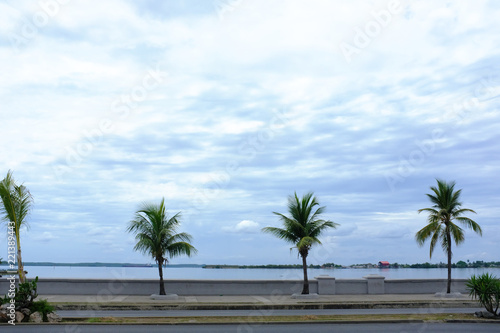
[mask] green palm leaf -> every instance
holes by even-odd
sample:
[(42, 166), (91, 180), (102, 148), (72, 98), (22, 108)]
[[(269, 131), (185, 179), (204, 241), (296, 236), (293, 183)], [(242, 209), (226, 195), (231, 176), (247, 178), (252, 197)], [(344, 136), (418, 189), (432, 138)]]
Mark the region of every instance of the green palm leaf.
[(306, 259), (310, 249), (315, 244), (321, 244), (319, 238), (323, 232), (329, 228), (335, 229), (339, 224), (333, 222), (320, 219), (320, 215), (324, 213), (325, 207), (316, 207), (320, 205), (313, 193), (310, 192), (299, 198), (296, 193), (288, 198), (288, 204), (287, 204), (289, 216), (276, 212), (272, 212), (279, 217), (283, 225), (283, 228), (273, 227), (266, 227), (262, 229), (263, 232), (271, 234), (280, 239), (292, 244), (298, 250), (298, 254), (302, 257), (304, 274), (304, 287), (302, 293), (307, 295), (309, 292), (307, 274), (307, 264)]
[(21, 284), (25, 282), (25, 277), (22, 257), (21, 252), (20, 232), (23, 227), (28, 228), (27, 219), (32, 207), (33, 199), (28, 189), (23, 185), (17, 185), (10, 170), (9, 170), (5, 178), (0, 183), (0, 198), (2, 201), (2, 205), (0, 205), (0, 213), (3, 220), (8, 223), (13, 222), (17, 248), (17, 252), (18, 272)]
[(135, 218), (128, 224), (127, 231), (135, 234), (136, 244), (133, 250), (149, 255), (155, 260), (158, 265), (160, 278), (160, 295), (165, 295), (163, 279), (163, 266), (169, 259), (183, 255), (192, 256), (198, 252), (190, 243), (193, 237), (187, 233), (176, 233), (180, 223), (181, 214), (177, 213), (171, 217), (168, 216), (165, 206), (164, 197), (159, 204), (149, 203), (143, 203), (140, 208), (135, 214)]
[(437, 186), (429, 187), (434, 194), (426, 194), (433, 204), (431, 208), (425, 208), (418, 210), (418, 213), (424, 212), (428, 213), (428, 224), (418, 231), (415, 236), (418, 245), (423, 246), (426, 240), (430, 239), (430, 258), (432, 256), (435, 246), (439, 241), (443, 250), (448, 255), (448, 276), (447, 293), (450, 293), (451, 281), (451, 271), (452, 241), (455, 245), (459, 245), (464, 242), (465, 238), (464, 229), (453, 222), (456, 221), (462, 226), (470, 229), (482, 236), (482, 231), (480, 227), (476, 222), (469, 218), (462, 216), (465, 213), (476, 213), (471, 209), (461, 208), (462, 203), (459, 201), (462, 189), (455, 191), (455, 182), (446, 182), (441, 180), (437, 180)]

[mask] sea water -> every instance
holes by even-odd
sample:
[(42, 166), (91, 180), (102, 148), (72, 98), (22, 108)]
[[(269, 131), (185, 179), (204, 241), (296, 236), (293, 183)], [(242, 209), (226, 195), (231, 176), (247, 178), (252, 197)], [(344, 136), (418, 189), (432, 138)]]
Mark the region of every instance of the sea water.
[[(182, 267), (168, 266), (163, 268), (164, 279), (190, 279), (239, 280), (286, 280), (303, 279), (303, 269), (263, 269), (259, 268), (245, 269), (228, 268), (222, 269), (207, 269), (199, 267)], [(157, 279), (159, 276), (157, 267), (92, 267), (70, 266), (24, 266), (28, 277), (51, 278), (114, 279)], [(370, 274), (382, 275), (387, 279), (447, 279), (447, 268), (388, 268), (356, 269), (348, 268), (346, 269), (308, 269), (308, 277), (312, 278), (322, 275), (332, 276), (338, 279), (360, 279)], [(474, 275), (489, 273), (500, 278), (500, 268), (453, 268), (452, 273), (452, 279), (467, 279)], [(1, 265), (0, 269), (5, 269)]]

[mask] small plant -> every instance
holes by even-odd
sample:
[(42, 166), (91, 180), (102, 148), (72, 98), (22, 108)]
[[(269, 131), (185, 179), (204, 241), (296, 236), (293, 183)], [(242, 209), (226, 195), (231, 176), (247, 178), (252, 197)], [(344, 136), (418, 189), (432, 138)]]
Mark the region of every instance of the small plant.
[(43, 321), (48, 321), (47, 315), (50, 313), (54, 312), (54, 306), (50, 305), (47, 300), (34, 301), (30, 309), (32, 313), (37, 312), (38, 312), (42, 313), (43, 317)]
[(466, 285), (468, 289), (470, 297), (477, 299), (484, 306), (487, 311), (495, 316), (500, 316), (500, 314), (498, 311), (500, 303), (500, 280), (490, 274), (486, 273), (479, 276), (474, 275), (468, 280)]
[[(37, 289), (38, 275), (33, 281), (29, 281), (22, 283), (21, 282), (17, 288), (16, 286), (15, 293), (15, 298), (16, 309), (26, 308), (30, 308), (32, 305), (34, 300), (37, 296)], [(10, 303), (11, 298), (5, 295), (3, 299), (0, 299), (0, 304)]]
[(20, 283), (18, 288), (16, 288), (15, 293), (15, 299), (16, 309), (27, 308), (31, 309), (35, 298), (37, 297), (37, 289), (38, 275), (33, 281), (29, 281), (22, 283)]
[[(34, 280), (21, 283), (19, 285), (15, 290), (15, 306), (16, 310), (19, 310), (25, 308), (29, 309), (31, 313), (37, 312), (41, 313), (44, 321), (48, 321), (47, 315), (51, 313), (55, 310), (54, 306), (50, 305), (47, 300), (41, 300), (35, 301), (36, 297), (38, 296), (37, 292), (37, 288), (38, 276)], [(0, 297), (0, 304), (8, 303), (12, 300), (6, 295), (2, 300)]]

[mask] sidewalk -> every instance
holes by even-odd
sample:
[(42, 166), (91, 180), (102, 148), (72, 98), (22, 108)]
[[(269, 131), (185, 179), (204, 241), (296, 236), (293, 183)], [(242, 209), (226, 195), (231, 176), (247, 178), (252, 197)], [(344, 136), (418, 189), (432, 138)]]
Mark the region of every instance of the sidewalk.
[[(426, 321), (438, 322), (481, 323), (500, 323), (499, 321), (482, 318), (475, 318), (472, 313), (456, 311), (446, 312), (446, 308), (478, 308), (479, 304), (465, 295), (450, 297), (440, 297), (433, 294), (366, 294), (362, 295), (321, 295), (316, 298), (304, 299), (293, 298), (289, 295), (191, 296), (180, 296), (175, 300), (154, 300), (148, 295), (39, 295), (39, 299), (46, 299), (55, 306), (56, 312), (60, 310), (76, 311), (76, 315), (68, 315), (62, 324), (73, 323), (77, 325), (109, 324), (132, 325), (142, 324), (161, 325), (204, 325), (221, 324), (250, 326), (281, 323), (292, 324), (313, 324), (386, 323), (404, 325), (417, 323), (424, 325)], [(369, 309), (361, 314), (353, 313), (314, 313), (314, 309)], [(221, 315), (207, 314), (203, 311), (186, 315), (184, 310), (249, 310), (249, 312), (235, 311), (231, 315), (226, 311), (220, 311)], [(405, 308), (415, 308), (416, 312), (407, 313), (395, 312), (391, 314), (383, 313), (374, 309), (402, 309)], [(312, 314), (299, 311), (283, 314), (275, 310), (313, 310)], [(148, 310), (159, 310), (170, 315), (148, 314)], [(111, 310), (120, 310), (116, 315)], [(118, 314), (125, 311), (126, 315)], [(180, 310), (177, 315), (175, 310)]]
[(177, 300), (152, 300), (149, 295), (104, 295), (100, 296), (92, 295), (39, 295), (39, 299), (46, 299), (60, 309), (82, 309), (86, 308), (119, 309), (136, 309), (140, 310), (155, 309), (204, 309), (257, 309), (261, 308), (286, 309), (323, 309), (346, 308), (371, 308), (390, 307), (394, 308), (415, 307), (433, 307), (437, 308), (456, 307), (478, 307), (479, 303), (470, 299), (467, 295), (455, 297), (440, 297), (433, 294), (393, 294), (365, 295), (320, 295), (316, 298), (306, 299), (294, 299), (289, 295), (252, 295), (230, 296), (179, 296)]

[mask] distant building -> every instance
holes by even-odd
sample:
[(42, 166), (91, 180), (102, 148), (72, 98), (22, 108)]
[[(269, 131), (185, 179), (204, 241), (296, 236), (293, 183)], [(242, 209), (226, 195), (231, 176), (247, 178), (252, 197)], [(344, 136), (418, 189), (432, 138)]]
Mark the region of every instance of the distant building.
[(388, 268), (390, 267), (390, 263), (387, 261), (379, 261), (378, 266), (380, 268)]

